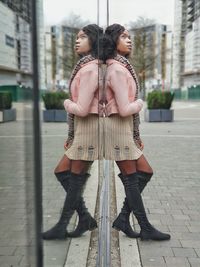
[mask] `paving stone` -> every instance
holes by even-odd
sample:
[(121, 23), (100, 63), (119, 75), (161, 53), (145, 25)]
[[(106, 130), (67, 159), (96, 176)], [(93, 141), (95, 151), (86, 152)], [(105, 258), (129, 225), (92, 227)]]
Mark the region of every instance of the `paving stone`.
[(195, 252), (196, 252), (199, 258), (200, 258), (200, 249), (199, 248), (195, 248)]
[(191, 267), (199, 267), (200, 265), (200, 258), (190, 258), (189, 256), (188, 260), (190, 264)]
[(143, 257), (146, 258), (154, 257), (158, 256), (156, 257), (169, 256), (173, 256), (173, 252), (171, 248), (165, 247), (156, 247), (156, 250), (153, 245), (153, 243), (151, 246), (147, 247), (143, 247), (143, 248), (140, 253), (141, 253), (142, 259)]
[(200, 248), (200, 241), (194, 240), (180, 240), (180, 242), (182, 245), (182, 247), (195, 248)]
[(3, 247), (5, 246), (0, 246), (0, 256), (4, 256), (13, 255), (16, 249), (16, 247), (14, 246), (7, 246)]
[(187, 258), (171, 257), (164, 257), (164, 259), (168, 267), (190, 267), (190, 265), (187, 259)]
[(187, 226), (176, 226), (170, 225), (168, 226), (171, 233), (172, 232), (189, 232), (189, 228), (188, 230)]
[(21, 256), (0, 256), (0, 266), (4, 265), (5, 264), (9, 264), (10, 266), (15, 265), (19, 265), (22, 258)]
[(197, 256), (194, 249), (190, 248), (172, 248), (172, 249), (174, 253), (175, 257), (197, 257)]
[(163, 257), (156, 257), (144, 258), (143, 256), (142, 261), (142, 266), (145, 267), (165, 267), (167, 266), (165, 262)]
[(188, 226), (189, 232), (194, 233), (199, 233), (199, 226)]

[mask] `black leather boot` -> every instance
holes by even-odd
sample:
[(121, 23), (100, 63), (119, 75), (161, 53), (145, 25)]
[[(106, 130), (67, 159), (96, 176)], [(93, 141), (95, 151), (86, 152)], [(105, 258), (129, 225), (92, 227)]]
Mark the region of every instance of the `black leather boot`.
[(123, 206), (120, 213), (113, 223), (112, 227), (117, 230), (120, 231), (121, 231), (127, 235), (127, 236), (131, 238), (135, 238), (139, 237), (139, 233), (138, 233), (134, 231), (133, 230), (130, 224), (129, 218), (131, 211), (128, 205), (128, 202), (126, 197), (123, 204)]
[(139, 181), (139, 190), (141, 194), (149, 181), (150, 181), (152, 176), (153, 176), (153, 173), (149, 173), (141, 171), (137, 171), (137, 173)]
[(168, 240), (170, 239), (170, 235), (165, 233), (163, 233), (154, 228), (149, 222), (145, 211), (141, 195), (139, 188), (139, 180), (138, 176), (140, 176), (136, 173), (132, 173), (121, 178), (123, 183), (126, 195), (130, 209), (132, 210), (135, 216), (136, 217), (141, 228), (140, 234), (141, 240), (148, 240), (148, 239), (161, 241), (162, 240)]
[(89, 230), (90, 231), (95, 230), (93, 229), (97, 228), (97, 223), (95, 219), (91, 216), (86, 207), (85, 204), (84, 199), (83, 201), (82, 197), (76, 209), (79, 217), (79, 221), (77, 226), (75, 230), (71, 232), (68, 232), (68, 236), (71, 237), (78, 237), (82, 235), (84, 233)]
[[(131, 211), (128, 204), (127, 198), (125, 198), (123, 205), (123, 206), (120, 213), (113, 223), (112, 227), (119, 231), (120, 231), (124, 232), (127, 236), (131, 238), (135, 238), (139, 237), (139, 233), (138, 233), (134, 231), (133, 230), (130, 224), (129, 218)], [(144, 189), (146, 185), (150, 180), (153, 174), (151, 173), (147, 173), (142, 171), (138, 171), (137, 174), (138, 174), (139, 182), (139, 189), (141, 193)], [(121, 173), (118, 175), (122, 181), (123, 177)]]
[(64, 204), (61, 215), (59, 220), (56, 224), (55, 226), (54, 226), (49, 230), (43, 233), (42, 234), (42, 238), (45, 240), (50, 240), (59, 239), (61, 240), (66, 238), (67, 237), (67, 233), (66, 229), (69, 222), (74, 212), (74, 210), (68, 209), (67, 200), (68, 202), (67, 195), (64, 202)]
[[(42, 234), (43, 239), (48, 240), (61, 239), (65, 239), (66, 237), (67, 232), (66, 229), (69, 222), (74, 212), (73, 210), (68, 210), (67, 207), (67, 197), (66, 195), (65, 199), (61, 215), (59, 220), (56, 224), (55, 226), (54, 226), (50, 229)], [(65, 185), (65, 191), (67, 192), (69, 181), (69, 177), (70, 171), (62, 171), (64, 172), (55, 173), (56, 176), (59, 182), (63, 185), (62, 183), (66, 184)]]
[[(66, 229), (72, 216), (74, 212), (74, 210), (70, 208), (69, 207), (69, 203), (66, 202), (69, 201), (69, 197), (66, 196), (64, 204), (62, 211), (61, 216), (57, 224), (49, 230), (43, 233), (42, 235), (43, 239), (49, 240), (58, 239), (63, 239), (67, 237), (67, 231)], [(71, 171), (62, 171), (64, 172), (55, 173), (56, 176), (59, 181), (62, 185), (66, 192), (68, 193), (69, 186), (70, 172)], [(87, 221), (86, 216), (84, 217), (84, 221), (89, 224), (93, 224), (91, 215), (87, 211), (88, 215), (88, 219)], [(82, 197), (80, 197), (79, 204), (80, 207), (84, 207), (84, 211), (88, 210), (85, 206), (84, 201)], [(85, 174), (85, 179), (88, 180), (86, 179), (90, 176), (89, 174)]]
[[(76, 209), (77, 212), (79, 217), (79, 221), (77, 226), (75, 230), (67, 233), (68, 237), (78, 237), (82, 235), (85, 232), (89, 230), (91, 231), (97, 228), (97, 223), (96, 221), (91, 215), (88, 211), (85, 205), (85, 202), (82, 196), (81, 196), (77, 204)], [(87, 178), (91, 175), (90, 174), (86, 174)]]

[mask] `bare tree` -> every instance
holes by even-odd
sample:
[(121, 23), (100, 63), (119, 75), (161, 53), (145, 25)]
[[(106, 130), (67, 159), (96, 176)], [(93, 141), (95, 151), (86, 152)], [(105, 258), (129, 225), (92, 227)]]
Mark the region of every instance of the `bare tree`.
[(63, 53), (61, 59), (64, 72), (64, 77), (65, 79), (69, 79), (71, 71), (75, 65), (78, 59), (74, 49), (77, 34), (80, 29), (91, 22), (82, 20), (80, 16), (73, 13), (71, 13), (68, 17), (62, 21), (62, 25), (63, 43), (62, 47)]
[(153, 25), (157, 22), (155, 21), (157, 20), (148, 18), (140, 16), (139, 16), (136, 21), (131, 21), (128, 23), (128, 27), (131, 29), (141, 28), (144, 27), (148, 26)]
[(145, 90), (146, 92), (145, 84), (146, 78), (151, 78), (154, 74), (154, 66), (155, 60), (157, 56), (154, 52), (155, 48), (155, 37), (153, 31), (151, 31), (151, 28), (156, 24), (155, 20), (141, 17), (140, 17), (134, 22), (130, 22), (129, 25), (129, 30), (133, 35), (133, 51), (132, 56), (130, 60), (133, 65), (135, 68), (137, 73), (138, 73), (140, 85), (143, 95), (144, 97), (145, 95)]
[(71, 12), (69, 16), (63, 20), (62, 19), (61, 25), (65, 25), (69, 27), (81, 29), (84, 26), (90, 23), (90, 21), (89, 20), (85, 20), (85, 22), (81, 17), (81, 16), (76, 14), (72, 12)]

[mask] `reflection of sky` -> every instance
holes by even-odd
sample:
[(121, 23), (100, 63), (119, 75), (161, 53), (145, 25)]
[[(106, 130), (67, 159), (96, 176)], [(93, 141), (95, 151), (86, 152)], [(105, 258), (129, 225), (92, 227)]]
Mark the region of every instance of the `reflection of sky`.
[[(174, 0), (110, 0), (110, 11), (109, 18), (110, 24), (116, 22), (123, 24), (136, 20), (138, 16), (144, 16), (150, 18), (156, 19), (160, 23), (173, 25), (174, 11)], [(97, 0), (43, 0), (44, 4), (44, 12), (45, 20), (46, 24), (55, 24), (61, 22), (65, 18), (72, 12), (76, 14), (80, 15), (83, 20), (88, 20), (93, 23), (97, 23)], [(105, 24), (106, 18), (106, 0), (99, 0), (100, 6), (100, 25)]]

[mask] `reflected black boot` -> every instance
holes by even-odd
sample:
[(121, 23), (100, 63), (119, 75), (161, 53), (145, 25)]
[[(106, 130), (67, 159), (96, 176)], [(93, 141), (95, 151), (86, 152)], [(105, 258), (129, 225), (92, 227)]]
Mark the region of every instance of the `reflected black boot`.
[(126, 195), (130, 209), (132, 210), (135, 216), (136, 217), (141, 228), (140, 235), (141, 240), (148, 240), (148, 239), (161, 241), (162, 240), (168, 240), (170, 239), (170, 235), (165, 233), (163, 233), (154, 228), (149, 222), (145, 211), (141, 195), (139, 188), (139, 176), (136, 172), (131, 174), (120, 177), (123, 183)]
[(45, 240), (50, 240), (59, 239), (61, 240), (66, 238), (67, 237), (67, 233), (66, 229), (69, 222), (74, 212), (73, 210), (69, 210), (68, 208), (67, 201), (67, 196), (66, 196), (62, 212), (59, 220), (57, 224), (49, 230), (43, 233), (42, 234), (42, 238)]
[[(116, 219), (113, 223), (112, 227), (119, 231), (120, 231), (124, 232), (127, 236), (131, 238), (135, 238), (139, 237), (139, 233), (138, 233), (134, 231), (133, 230), (130, 224), (129, 218), (131, 211), (128, 204), (127, 198), (125, 198), (123, 205), (123, 206), (120, 213)], [(140, 171), (138, 171), (137, 174), (138, 174), (139, 182), (139, 188), (140, 192), (142, 192), (146, 185), (150, 180), (153, 174)], [(122, 181), (122, 175), (121, 173), (117, 176), (119, 176)]]
[(135, 238), (139, 237), (139, 233), (138, 233), (134, 231), (133, 230), (130, 224), (129, 218), (131, 211), (129, 208), (127, 200), (127, 198), (125, 198), (123, 205), (123, 206), (120, 213), (113, 223), (112, 227), (117, 230), (120, 231), (121, 231), (127, 235), (127, 236), (131, 238)]
[(140, 193), (142, 193), (147, 184), (150, 180), (153, 174), (154, 173), (149, 173), (142, 171), (137, 171), (137, 173), (139, 181), (139, 189)]
[(78, 237), (82, 235), (85, 232), (89, 230), (90, 231), (95, 230), (93, 229), (97, 228), (97, 223), (95, 219), (91, 216), (87, 209), (85, 205), (85, 203), (82, 197), (81, 197), (80, 201), (76, 209), (79, 217), (79, 221), (77, 226), (75, 230), (72, 232), (68, 232), (68, 236), (71, 237)]
[[(59, 220), (54, 227), (53, 227), (49, 230), (43, 233), (42, 234), (43, 239), (48, 240), (61, 239), (65, 239), (67, 231), (66, 230), (68, 224), (74, 212), (73, 210), (68, 210), (67, 200), (67, 196), (66, 196), (63, 207), (61, 215)], [(65, 184), (65, 187), (68, 188), (69, 178), (69, 171), (62, 171), (64, 172), (56, 173), (55, 174), (57, 178), (61, 183), (62, 185), (62, 180)]]
[[(82, 235), (86, 231), (95, 229), (97, 226), (96, 220), (91, 216), (86, 207), (85, 204), (83, 197), (81, 196), (77, 204), (76, 210), (78, 214), (79, 218), (79, 222), (75, 231), (71, 232), (68, 233), (68, 236), (71, 237), (77, 237)], [(64, 189), (68, 192), (69, 180), (64, 177), (58, 173), (57, 176), (58, 179), (62, 185)], [(91, 174), (87, 173), (86, 172), (85, 176), (86, 180), (90, 175)], [(68, 174), (70, 173), (68, 170)]]

